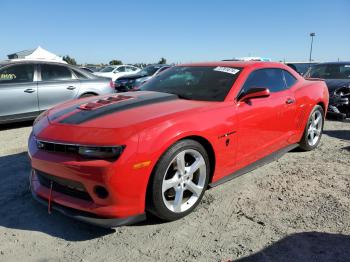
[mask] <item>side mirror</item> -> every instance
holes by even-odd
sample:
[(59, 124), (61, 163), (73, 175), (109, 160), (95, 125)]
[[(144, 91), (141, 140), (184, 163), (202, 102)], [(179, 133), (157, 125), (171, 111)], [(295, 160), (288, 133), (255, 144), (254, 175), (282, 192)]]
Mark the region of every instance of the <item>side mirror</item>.
[(241, 93), (238, 98), (238, 101), (244, 101), (249, 100), (255, 98), (261, 98), (268, 97), (270, 96), (270, 92), (268, 88), (254, 88), (250, 89), (246, 92)]

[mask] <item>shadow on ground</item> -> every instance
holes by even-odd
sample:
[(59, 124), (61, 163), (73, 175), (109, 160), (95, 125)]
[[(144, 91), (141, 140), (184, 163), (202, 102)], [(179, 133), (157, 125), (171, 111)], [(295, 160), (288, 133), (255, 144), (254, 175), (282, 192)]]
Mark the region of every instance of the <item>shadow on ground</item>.
[(16, 229), (42, 232), (52, 236), (71, 241), (82, 241), (97, 238), (114, 232), (114, 230), (105, 229), (92, 226), (79, 222), (55, 212), (49, 215), (45, 207), (33, 200), (29, 188), (29, 179), (30, 165), (26, 152), (12, 155), (0, 157), (0, 204), (1, 208), (0, 227), (12, 228)]
[(0, 131), (7, 130), (15, 129), (25, 127), (29, 127), (33, 125), (33, 121), (24, 121), (22, 122), (13, 123), (5, 124), (0, 124)]
[(337, 138), (342, 140), (346, 140), (350, 141), (350, 130), (324, 130), (324, 134), (329, 136), (332, 137)]
[(258, 252), (258, 253), (233, 261), (238, 262), (254, 262), (259, 261), (263, 262), (267, 261), (302, 262), (325, 262), (336, 261), (338, 262), (350, 260), (350, 236), (339, 234), (333, 234), (314, 232), (304, 232), (302, 233), (292, 234), (278, 241)]

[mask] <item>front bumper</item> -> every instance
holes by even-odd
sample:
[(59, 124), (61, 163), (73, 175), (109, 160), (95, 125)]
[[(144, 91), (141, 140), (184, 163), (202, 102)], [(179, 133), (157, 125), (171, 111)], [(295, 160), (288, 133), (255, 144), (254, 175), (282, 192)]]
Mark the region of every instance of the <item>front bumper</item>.
[[(96, 216), (96, 215), (66, 207), (55, 203), (53, 203), (51, 207), (52, 209), (57, 211), (64, 215), (86, 223), (106, 228), (110, 228), (127, 225), (134, 224), (145, 220), (147, 215), (143, 214), (137, 215), (124, 218), (104, 218)], [(48, 201), (42, 198), (35, 194), (34, 190), (31, 190), (33, 198), (41, 204), (47, 206), (48, 206)]]
[[(111, 227), (135, 223), (145, 219), (145, 194), (150, 170), (142, 169), (135, 170), (127, 160), (120, 158), (117, 162), (113, 162), (98, 160), (91, 160), (80, 161), (73, 156), (68, 154), (47, 152), (43, 150), (39, 150), (36, 145), (34, 136), (32, 134), (29, 139), (28, 150), (33, 170), (30, 176), (31, 189), (34, 197), (42, 203), (48, 206), (48, 200), (51, 198), (52, 208), (64, 214), (85, 222), (105, 227)], [(107, 197), (103, 198), (98, 196), (95, 190), (96, 186), (104, 187), (109, 193)], [(57, 188), (53, 187), (52, 194), (50, 198), (50, 184), (51, 180), (54, 184), (59, 181)], [(39, 178), (43, 175), (47, 176), (45, 183)]]

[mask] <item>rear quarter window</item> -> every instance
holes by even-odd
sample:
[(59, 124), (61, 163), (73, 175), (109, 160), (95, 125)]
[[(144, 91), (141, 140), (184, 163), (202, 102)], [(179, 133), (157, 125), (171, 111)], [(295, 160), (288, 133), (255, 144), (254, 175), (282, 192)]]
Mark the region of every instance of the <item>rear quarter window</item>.
[(297, 80), (292, 74), (285, 70), (283, 70), (283, 73), (286, 84), (286, 87), (289, 88), (293, 86), (297, 81)]
[(88, 79), (88, 77), (82, 73), (77, 70), (72, 69), (76, 77), (80, 80)]

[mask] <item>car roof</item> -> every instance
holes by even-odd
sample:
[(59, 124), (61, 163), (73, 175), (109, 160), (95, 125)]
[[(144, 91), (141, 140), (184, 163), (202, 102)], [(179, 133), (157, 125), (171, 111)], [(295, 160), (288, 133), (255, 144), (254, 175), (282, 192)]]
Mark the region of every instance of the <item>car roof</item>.
[(281, 67), (285, 68), (285, 65), (281, 63), (277, 62), (273, 62), (255, 61), (218, 61), (214, 62), (208, 62), (192, 63), (182, 64), (179, 66), (213, 66), (232, 67), (237, 67), (241, 68), (252, 67), (264, 67), (268, 66), (275, 67)]
[(333, 65), (346, 65), (350, 64), (350, 61), (339, 61), (335, 62), (327, 62), (317, 64), (319, 65), (327, 65), (327, 64), (331, 65), (335, 64)]
[(317, 62), (314, 61), (310, 62), (285, 62), (285, 64), (318, 64), (321, 62)]
[(145, 67), (163, 67), (168, 66), (170, 65), (164, 64), (150, 64)]

